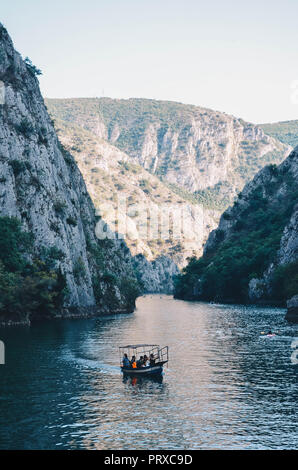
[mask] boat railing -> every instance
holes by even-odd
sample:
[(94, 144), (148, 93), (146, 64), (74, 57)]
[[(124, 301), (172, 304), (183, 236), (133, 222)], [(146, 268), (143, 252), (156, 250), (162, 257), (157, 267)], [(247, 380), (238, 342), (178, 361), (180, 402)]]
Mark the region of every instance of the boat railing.
[(152, 353), (154, 357), (154, 359), (158, 362), (167, 362), (168, 360), (168, 346), (163, 347), (161, 348), (158, 346), (155, 347), (148, 351), (149, 357)]
[(168, 346), (164, 346), (163, 348), (159, 349), (159, 362), (168, 362), (169, 358), (168, 351)]
[(145, 345), (135, 345), (121, 346), (119, 347), (120, 357), (120, 365), (122, 362), (123, 353), (125, 352), (128, 354), (129, 360), (133, 355), (137, 356), (146, 354), (149, 358), (152, 354), (156, 362), (166, 362), (169, 360), (168, 353), (168, 346), (161, 347), (158, 345)]

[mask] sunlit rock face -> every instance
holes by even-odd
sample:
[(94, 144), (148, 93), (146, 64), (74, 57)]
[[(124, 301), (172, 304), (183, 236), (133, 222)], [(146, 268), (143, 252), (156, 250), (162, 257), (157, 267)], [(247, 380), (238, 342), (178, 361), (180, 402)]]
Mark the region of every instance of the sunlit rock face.
[[(172, 275), (172, 266), (176, 266), (176, 270), (185, 266), (188, 257), (201, 255), (210, 230), (216, 227), (220, 214), (219, 209), (209, 208), (195, 200), (176, 192), (157, 176), (151, 173), (138, 164), (133, 157), (84, 128), (67, 121), (63, 121), (54, 113), (50, 100), (48, 104), (51, 113), (55, 120), (55, 125), (59, 138), (63, 144), (73, 155), (84, 178), (89, 193), (95, 206), (103, 221), (107, 222), (112, 230), (117, 231), (123, 236), (134, 258), (134, 264), (143, 259), (137, 255), (143, 255), (149, 263), (142, 263), (141, 269), (147, 271), (146, 279), (151, 279), (154, 271), (154, 283), (145, 282), (151, 293), (154, 285), (157, 292), (169, 291), (168, 284), (165, 289), (164, 274), (159, 268), (162, 259), (164, 270), (168, 270), (169, 280)], [(157, 222), (153, 219), (160, 219), (160, 223), (156, 234), (148, 233), (145, 227)], [(161, 279), (159, 285), (155, 284), (157, 279)]]
[[(0, 214), (16, 217), (22, 221), (24, 229), (31, 232), (34, 237), (36, 253), (44, 246), (49, 247), (54, 246), (63, 251), (65, 258), (60, 263), (61, 270), (66, 277), (69, 291), (65, 307), (91, 308), (96, 306), (93, 281), (95, 276), (100, 277), (100, 272), (92, 254), (91, 246), (97, 246), (97, 240), (95, 236), (95, 210), (87, 191), (85, 183), (73, 157), (65, 151), (59, 142), (54, 128), (43, 101), (36, 76), (36, 69), (24, 61), (14, 49), (13, 44), (5, 28), (0, 24), (0, 146)], [(113, 272), (119, 280), (129, 277), (134, 278), (131, 255), (124, 242), (115, 240), (107, 246), (102, 246), (102, 272)], [(126, 296), (117, 285), (112, 287), (108, 283), (101, 279), (102, 300), (98, 300), (97, 307), (102, 311), (124, 311), (129, 308)], [(110, 289), (113, 295), (113, 307), (107, 305), (104, 299)]]
[[(127, 198), (129, 208), (124, 214), (122, 209), (116, 211), (121, 224), (126, 217), (129, 235), (126, 240), (133, 256), (141, 254), (150, 262), (166, 257), (180, 268), (185, 266), (189, 257), (202, 255), (204, 245), (210, 232), (216, 228), (221, 214), (232, 202), (245, 183), (266, 163), (279, 162), (288, 154), (288, 146), (265, 134), (261, 128), (226, 114), (199, 107), (178, 103), (141, 99), (115, 100), (108, 98), (95, 99), (79, 99), (47, 100), (47, 106), (55, 121), (58, 134), (63, 143), (73, 154), (84, 177), (88, 189), (96, 208), (112, 201), (114, 205), (112, 210), (106, 211), (105, 220), (113, 225), (115, 221), (115, 195)], [(170, 237), (151, 238), (139, 236), (136, 226), (137, 218), (132, 214), (136, 205), (146, 206), (149, 211), (156, 205), (164, 212), (177, 205), (184, 206), (184, 212), (189, 214), (184, 221), (185, 234), (178, 240)], [(150, 264), (142, 263), (142, 270), (149, 270), (145, 278), (152, 278), (152, 268), (158, 278), (161, 273), (156, 263)], [(171, 273), (170, 261), (163, 267)], [(158, 291), (165, 283), (161, 277)], [(196, 233), (195, 237), (188, 234), (192, 231)]]
[[(152, 264), (142, 263), (142, 270), (149, 270), (144, 278), (152, 280), (152, 285), (157, 285), (151, 276), (154, 269), (154, 280), (162, 274), (154, 261), (160, 258), (171, 260), (164, 265), (171, 275), (171, 261), (181, 268), (185, 266), (189, 257), (202, 255), (204, 245), (210, 232), (217, 226), (221, 213), (234, 199), (245, 183), (266, 163), (279, 162), (288, 154), (288, 146), (265, 134), (261, 128), (228, 115), (199, 107), (177, 103), (140, 99), (118, 100), (101, 98), (97, 99), (67, 99), (46, 101), (61, 141), (72, 152), (83, 175), (88, 189), (96, 208), (100, 208), (104, 205), (113, 206), (111, 210), (105, 211), (105, 220), (114, 226), (116, 213), (121, 225), (125, 217), (128, 228), (127, 243), (133, 256), (142, 255)], [(184, 208), (185, 217), (183, 222), (185, 233), (178, 240), (170, 236), (141, 237), (137, 228), (138, 218), (133, 213), (137, 205), (145, 207), (150, 211), (157, 205), (162, 213), (178, 205)], [(115, 198), (119, 196), (128, 200), (128, 210), (117, 209)], [(161, 276), (159, 290), (165, 284)], [(188, 235), (194, 231), (196, 236)], [(136, 209), (137, 214), (143, 210)]]
[(173, 293), (174, 287), (174, 276), (179, 274), (179, 270), (176, 264), (168, 257), (161, 256), (150, 262), (142, 255), (140, 254), (135, 257), (135, 264), (138, 274), (140, 280), (146, 293), (162, 293), (169, 294)]
[(46, 100), (52, 114), (63, 121), (77, 125), (125, 152), (144, 168), (167, 182), (177, 185), (191, 192), (208, 189), (213, 197), (224, 196), (230, 201), (254, 175), (260, 169), (268, 163), (280, 163), (292, 148), (265, 134), (262, 128), (227, 114), (196, 106), (172, 102), (141, 99), (118, 100), (107, 98), (98, 99), (80, 99)]

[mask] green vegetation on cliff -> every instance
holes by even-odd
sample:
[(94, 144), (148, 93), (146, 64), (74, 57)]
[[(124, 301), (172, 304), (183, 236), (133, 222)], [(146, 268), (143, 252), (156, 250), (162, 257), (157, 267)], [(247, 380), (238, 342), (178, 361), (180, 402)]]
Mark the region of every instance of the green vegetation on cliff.
[[(271, 163), (280, 163), (285, 156), (287, 146), (265, 134), (261, 128), (226, 114), (197, 106), (174, 102), (145, 99), (77, 98), (79, 99), (47, 100), (47, 105), (53, 118), (65, 124), (64, 132), (68, 132), (67, 128), (75, 125), (108, 142), (125, 153), (165, 183), (178, 195), (196, 204), (198, 203), (207, 208), (223, 210), (227, 208), (244, 185), (250, 179), (264, 166)], [(86, 144), (80, 144), (75, 146), (82, 151)]]
[(179, 196), (187, 201), (193, 204), (201, 204), (204, 208), (221, 212), (225, 210), (229, 205), (230, 200), (226, 193), (226, 190), (231, 188), (224, 181), (223, 183), (219, 183), (211, 188), (207, 188), (203, 190), (199, 190), (193, 193), (175, 184), (171, 183), (166, 184), (169, 188), (172, 191)]
[[(102, 247), (102, 265), (99, 269), (87, 246), (98, 243), (94, 228), (97, 221), (93, 205), (82, 176), (72, 155), (60, 144), (42, 98), (36, 76), (41, 73), (27, 58), (25, 62), (16, 50), (6, 30), (0, 22), (0, 80), (5, 86), (6, 101), (0, 110), (0, 183), (1, 199), (0, 216), (14, 215), (17, 219), (1, 219), (0, 274), (0, 312), (1, 322), (28, 322), (32, 319), (43, 316), (54, 316), (108, 313), (119, 313), (133, 310), (131, 293), (121, 291), (121, 282), (127, 279), (135, 279), (133, 259), (125, 244), (112, 239), (109, 247)], [(107, 270), (118, 278), (118, 285), (113, 288), (116, 300), (111, 310), (101, 298), (96, 304), (92, 280), (95, 275), (102, 275)], [(100, 287), (104, 293), (110, 289), (108, 283), (103, 280)], [(77, 136), (83, 143), (84, 133)]]
[(274, 273), (272, 281), (272, 290), (274, 291), (274, 295), (275, 299), (285, 302), (286, 300), (291, 298), (297, 294), (298, 290), (298, 261), (294, 262), (283, 265), (277, 267)]
[[(233, 207), (222, 215), (222, 222), (213, 235), (213, 242), (206, 246), (203, 258), (198, 259), (192, 258), (183, 272), (176, 280), (175, 298), (244, 302), (248, 300), (248, 289), (250, 279), (260, 278), (271, 263), (275, 261), (284, 229), (289, 222), (298, 198), (298, 192), (293, 175), (289, 172), (287, 166), (279, 167), (272, 165), (266, 169), (268, 176), (263, 185), (257, 185), (250, 191), (248, 199), (241, 194)], [(273, 300), (285, 300), (298, 291), (298, 284), (297, 263), (278, 267), (273, 276), (271, 294)], [(229, 227), (224, 230), (225, 225)]]
[(267, 134), (277, 139), (285, 144), (291, 145), (294, 149), (298, 144), (298, 120), (292, 120), (290, 121), (284, 121), (275, 123), (261, 124), (259, 125), (264, 131)]
[[(56, 130), (65, 148), (75, 157), (96, 208), (106, 204), (115, 206), (119, 194), (128, 200), (129, 225), (132, 237), (127, 243), (133, 255), (141, 253), (151, 260), (161, 255), (169, 256), (180, 266), (184, 265), (187, 257), (200, 256), (207, 237), (218, 221), (221, 213), (231, 204), (246, 182), (268, 163), (279, 163), (285, 156), (288, 147), (265, 134), (261, 128), (226, 114), (197, 106), (173, 102), (144, 99), (79, 98), (75, 99), (51, 99), (46, 101), (50, 113), (55, 122)], [(140, 203), (146, 207), (177, 205), (197, 206), (202, 207), (200, 235), (195, 241), (182, 240), (180, 253), (176, 248), (176, 240), (137, 240), (134, 236), (137, 231), (138, 217), (142, 211), (134, 212), (134, 206)], [(110, 224), (116, 222), (105, 213), (104, 218)], [(195, 212), (189, 207), (189, 214)]]
[(34, 252), (32, 234), (23, 231), (19, 219), (0, 216), (0, 320), (23, 321), (36, 318), (52, 316), (54, 312), (61, 308), (66, 292), (66, 284), (64, 276), (56, 265), (63, 257), (63, 253), (54, 247), (42, 249), (38, 255)]

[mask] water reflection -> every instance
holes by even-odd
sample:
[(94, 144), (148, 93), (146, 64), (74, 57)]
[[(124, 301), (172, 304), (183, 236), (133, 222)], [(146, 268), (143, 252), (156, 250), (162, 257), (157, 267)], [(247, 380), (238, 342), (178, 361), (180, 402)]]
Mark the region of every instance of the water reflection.
[[(153, 296), (139, 299), (136, 314), (106, 317), (96, 320), (59, 321), (37, 325), (30, 329), (0, 331), (0, 338), (6, 343), (7, 365), (0, 368), (0, 448), (136, 449), (149, 448), (160, 449), (209, 448), (295, 448), (297, 444), (297, 368), (290, 363), (292, 337), (298, 336), (298, 327), (288, 325), (284, 320), (284, 310), (236, 306), (213, 305), (175, 301), (168, 297)], [(118, 345), (125, 343), (146, 343), (169, 344), (170, 362), (162, 377), (122, 377), (119, 367)], [(259, 335), (270, 327), (280, 333), (274, 338), (265, 338)]]
[[(123, 383), (127, 385), (131, 385), (132, 387), (136, 387), (140, 390), (146, 391), (155, 391), (156, 387), (153, 386), (156, 384), (163, 384), (163, 375), (156, 375), (158, 376), (146, 377), (135, 377), (123, 376), (123, 380), (122, 378)], [(158, 388), (161, 389), (161, 387)]]

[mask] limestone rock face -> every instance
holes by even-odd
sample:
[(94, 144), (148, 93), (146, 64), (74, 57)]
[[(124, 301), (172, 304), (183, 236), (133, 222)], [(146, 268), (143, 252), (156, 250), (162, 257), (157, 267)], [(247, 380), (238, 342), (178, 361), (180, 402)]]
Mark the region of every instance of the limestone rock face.
[(263, 281), (262, 283), (262, 280), (255, 278), (254, 278), (250, 280), (249, 285), (249, 298), (251, 302), (259, 301), (264, 295), (265, 285)]
[(291, 322), (296, 323), (298, 323), (298, 295), (297, 295), (288, 300), (287, 305), (287, 310), (286, 319)]
[(77, 125), (108, 141), (126, 153), (147, 170), (168, 182), (182, 187), (191, 192), (210, 189), (215, 197), (219, 191), (230, 201), (244, 185), (267, 163), (279, 163), (288, 155), (291, 148), (265, 133), (262, 128), (227, 114), (196, 106), (172, 102), (141, 99), (115, 100), (108, 98), (99, 99), (81, 99), (47, 100), (48, 106), (54, 116)]
[[(93, 282), (94, 276), (99, 275), (92, 253), (89, 249), (91, 245), (97, 245), (95, 234), (95, 210), (87, 191), (85, 183), (73, 157), (64, 149), (58, 140), (52, 121), (48, 114), (41, 95), (35, 69), (30, 63), (26, 63), (14, 49), (13, 44), (5, 28), (0, 23), (0, 79), (5, 90), (3, 103), (0, 108), (0, 214), (16, 217), (22, 221), (24, 229), (31, 232), (35, 241), (35, 249), (37, 254), (41, 248), (54, 246), (63, 251), (65, 257), (60, 266), (66, 277), (69, 293), (65, 308), (87, 308), (96, 307)], [(128, 249), (122, 241), (113, 241), (108, 248), (102, 245), (102, 270), (112, 272), (119, 277), (134, 277), (131, 257)], [(127, 309), (127, 299), (118, 287), (113, 287), (116, 301), (112, 310), (119, 311)], [(102, 292), (111, 289), (108, 284), (102, 281)], [(106, 304), (99, 301), (98, 307), (104, 310), (109, 310)]]
[(279, 253), (278, 262), (280, 264), (287, 264), (294, 261), (298, 260), (298, 232), (297, 234), (298, 228), (298, 205), (291, 217), (289, 224), (285, 228), (281, 242), (281, 245)]
[[(144, 255), (149, 262), (142, 265), (142, 269), (148, 269), (148, 276), (152, 278), (152, 272), (155, 271), (155, 281), (161, 273), (160, 285), (156, 287), (157, 292), (161, 292), (165, 284), (162, 272), (158, 269), (160, 263), (154, 263), (157, 258), (168, 258), (169, 263), (163, 264), (164, 268), (169, 267), (171, 273), (173, 263), (180, 268), (186, 265), (188, 257), (201, 255), (210, 230), (216, 227), (220, 214), (218, 210), (209, 209), (176, 193), (156, 176), (137, 164), (133, 158), (110, 143), (83, 128), (59, 119), (54, 114), (55, 126), (59, 137), (65, 148), (72, 152), (86, 184), (88, 191), (97, 210), (103, 220), (116, 230), (123, 236), (135, 260), (141, 259), (137, 255)], [(154, 218), (160, 220), (159, 234), (155, 233), (147, 235), (143, 233), (145, 224), (148, 229)], [(171, 229), (175, 232), (174, 236), (166, 232), (166, 228)], [(176, 228), (172, 227), (171, 218), (175, 218)], [(177, 237), (176, 229), (181, 230)]]
[(179, 270), (176, 264), (170, 258), (163, 256), (156, 258), (154, 261), (150, 262), (142, 255), (137, 255), (135, 258), (135, 266), (138, 272), (140, 281), (144, 287), (144, 291), (147, 293), (159, 293), (172, 294), (174, 289), (173, 282), (174, 276), (179, 274)]
[[(199, 107), (178, 103), (141, 99), (115, 100), (107, 98), (93, 99), (76, 99), (46, 100), (47, 105), (55, 123), (61, 141), (72, 152), (83, 175), (94, 204), (98, 209), (104, 201), (110, 205), (119, 195), (129, 200), (129, 209), (126, 214), (122, 209), (106, 211), (105, 220), (113, 225), (115, 211), (123, 222), (125, 216), (131, 236), (125, 239), (133, 255), (144, 255), (150, 263), (160, 257), (166, 256), (182, 269), (187, 263), (187, 258), (202, 255), (204, 245), (210, 232), (217, 226), (221, 213), (234, 199), (237, 193), (254, 174), (267, 163), (283, 161), (290, 148), (269, 136), (259, 127), (228, 115)], [(158, 239), (138, 238), (136, 226), (139, 219), (133, 215), (135, 203), (148, 207), (148, 211), (158, 205), (162, 214), (171, 206), (184, 205), (186, 217), (184, 224), (187, 234), (195, 227), (196, 237), (183, 236), (178, 240), (162, 237)], [(148, 269), (148, 277), (152, 276), (153, 265), (142, 265), (143, 269)]]

